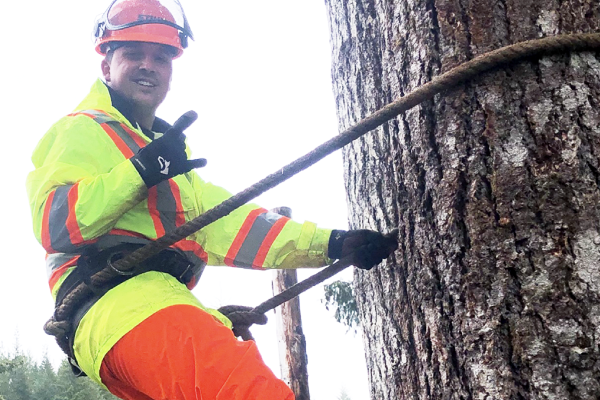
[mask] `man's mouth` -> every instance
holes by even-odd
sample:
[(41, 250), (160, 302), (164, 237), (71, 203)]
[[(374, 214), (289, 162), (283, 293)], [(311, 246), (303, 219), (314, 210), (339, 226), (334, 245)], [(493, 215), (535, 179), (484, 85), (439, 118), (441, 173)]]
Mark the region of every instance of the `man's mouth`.
[(146, 87), (154, 87), (157, 85), (152, 82), (148, 80), (144, 79), (138, 79), (133, 81), (139, 85)]

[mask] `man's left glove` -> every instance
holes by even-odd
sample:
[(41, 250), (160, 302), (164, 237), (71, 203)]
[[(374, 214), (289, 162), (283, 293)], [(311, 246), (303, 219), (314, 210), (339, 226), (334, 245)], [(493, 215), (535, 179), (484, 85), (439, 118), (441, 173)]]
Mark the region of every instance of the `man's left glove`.
[(390, 234), (384, 235), (378, 232), (367, 230), (352, 230), (348, 231), (334, 230), (330, 237), (328, 251), (329, 258), (334, 259), (342, 259), (353, 254), (355, 266), (362, 269), (369, 270), (386, 258), (398, 247), (397, 236), (397, 230), (392, 231)]
[(191, 125), (198, 117), (194, 111), (189, 111), (180, 117), (171, 128), (166, 131), (163, 136), (153, 141), (144, 147), (135, 155), (130, 159), (148, 188), (149, 188), (163, 181), (206, 165), (206, 159), (200, 159), (188, 160), (185, 150), (185, 136), (183, 131)]

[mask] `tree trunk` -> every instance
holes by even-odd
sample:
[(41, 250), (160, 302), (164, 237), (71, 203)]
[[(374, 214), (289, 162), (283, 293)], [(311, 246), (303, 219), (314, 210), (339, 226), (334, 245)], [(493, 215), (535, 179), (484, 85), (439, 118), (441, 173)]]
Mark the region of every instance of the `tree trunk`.
[[(281, 377), (292, 390), (295, 396), (295, 400), (310, 400), (310, 395), (308, 383), (308, 362), (305, 336), (303, 332), (299, 297), (295, 297), (275, 309), (280, 361)], [(275, 270), (272, 283), (273, 295), (277, 295), (298, 283), (297, 270)], [(278, 207), (270, 210), (292, 219), (292, 210), (288, 207)]]
[[(279, 344), (279, 349), (280, 363), (282, 378), (291, 388), (295, 396), (295, 400), (310, 400), (310, 395), (308, 383), (308, 362), (305, 336), (303, 332), (300, 308), (300, 299), (297, 297), (276, 308), (275, 311), (277, 318), (277, 333)], [(298, 282), (296, 270), (285, 270), (280, 270), (274, 271), (273, 288), (273, 294), (276, 295), (284, 291), (294, 285)]]
[[(369, 272), (356, 271), (355, 284), (363, 327), (372, 399), (600, 399), (600, 163), (600, 55), (594, 53), (563, 54), (520, 63), (489, 74), (413, 109), (343, 149), (351, 227), (386, 231), (399, 227), (400, 246), (390, 261)], [(560, 34), (599, 31), (600, 7), (595, 0), (326, 0), (330, 18), (333, 58), (332, 68), (340, 131), (452, 67), (483, 53), (519, 41)]]

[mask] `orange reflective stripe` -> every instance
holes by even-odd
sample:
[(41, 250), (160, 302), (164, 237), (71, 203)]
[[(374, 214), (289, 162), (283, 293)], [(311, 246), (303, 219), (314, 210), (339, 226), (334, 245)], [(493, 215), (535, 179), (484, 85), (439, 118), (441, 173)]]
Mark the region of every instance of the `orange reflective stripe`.
[(95, 119), (96, 117), (95, 115), (88, 112), (82, 111), (84, 112), (79, 112), (68, 114), (68, 116), (71, 116), (84, 115), (92, 119)]
[(71, 187), (68, 193), (68, 213), (66, 221), (66, 226), (69, 233), (70, 240), (73, 245), (77, 245), (82, 244), (84, 240), (79, 227), (76, 216), (75, 210), (75, 206), (77, 202), (78, 198), (78, 187), (79, 183), (77, 183)]
[(117, 147), (121, 152), (125, 158), (129, 159), (135, 154), (111, 127), (107, 124), (100, 124), (100, 125), (113, 141)]
[(54, 288), (54, 287), (58, 281), (67, 270), (71, 267), (75, 266), (79, 257), (80, 256), (75, 256), (66, 263), (55, 269), (54, 270), (51, 275), (49, 279), (49, 283), (50, 291), (52, 292)]
[(139, 233), (120, 229), (112, 229), (109, 233), (109, 235), (124, 236), (136, 237), (141, 238), (147, 239), (147, 237), (146, 236)]
[(160, 214), (157, 208), (158, 194), (157, 188), (158, 187), (154, 186), (148, 189), (148, 200), (147, 198), (148, 206), (148, 210), (152, 219), (155, 229), (156, 233), (156, 237), (162, 236), (166, 233), (160, 217)]
[(184, 239), (174, 244), (173, 247), (177, 248), (186, 252), (190, 252), (194, 254), (198, 258), (204, 262), (208, 262), (208, 255), (202, 247), (201, 245), (194, 241)]
[(263, 208), (259, 208), (250, 212), (240, 229), (228, 251), (228, 252), (223, 262), (228, 266), (233, 266), (233, 263), (239, 251), (255, 221), (258, 216), (263, 213), (267, 212), (267, 210)]
[(82, 244), (94, 242), (84, 240), (78, 224), (75, 208), (78, 198), (78, 184), (73, 185), (66, 185), (57, 187), (48, 197), (44, 210), (44, 214), (42, 220), (42, 244), (48, 253), (66, 252), (67, 253), (75, 253)]
[(262, 208), (257, 210), (253, 210), (247, 218), (242, 229), (235, 238), (234, 245), (230, 250), (228, 255), (232, 259), (224, 261), (230, 263), (235, 266), (245, 268), (262, 268), (268, 252), (271, 246), (285, 224), (289, 219), (279, 214), (267, 211)]
[(96, 109), (90, 109), (86, 110), (80, 111), (68, 114), (68, 116), (84, 115), (94, 120), (100, 124), (110, 121), (116, 120), (106, 112), (102, 110)]
[(184, 239), (174, 244), (173, 247), (183, 251), (186, 256), (192, 263), (192, 269), (193, 277), (186, 285), (189, 290), (193, 289), (201, 276), (208, 261), (208, 255), (199, 243), (189, 240)]
[(123, 124), (121, 124), (121, 126), (132, 139), (140, 148), (145, 147), (147, 143), (138, 134), (133, 131), (127, 126)]
[[(107, 113), (101, 110), (87, 110), (70, 114), (68, 115), (71, 116), (83, 115), (92, 119), (100, 125), (124, 156), (126, 158), (132, 157), (140, 148), (146, 146), (146, 141), (124, 124), (117, 121)], [(121, 133), (117, 132), (111, 125), (111, 124), (122, 129)], [(128, 145), (127, 141), (131, 141)]]
[(258, 269), (263, 269), (263, 264), (266, 257), (270, 248), (277, 237), (285, 225), (290, 219), (286, 217), (282, 217), (276, 221), (264, 239), (261, 245), (253, 262), (252, 267)]
[(51, 245), (51, 239), (49, 225), (50, 227), (50, 213), (53, 200), (56, 191), (55, 190), (50, 193), (45, 203), (42, 221), (42, 226), (41, 239), (43, 248), (49, 253), (54, 253), (55, 251)]
[(168, 182), (176, 204), (175, 226), (178, 227), (182, 225), (186, 222), (181, 199), (179, 187), (174, 180), (170, 179)]

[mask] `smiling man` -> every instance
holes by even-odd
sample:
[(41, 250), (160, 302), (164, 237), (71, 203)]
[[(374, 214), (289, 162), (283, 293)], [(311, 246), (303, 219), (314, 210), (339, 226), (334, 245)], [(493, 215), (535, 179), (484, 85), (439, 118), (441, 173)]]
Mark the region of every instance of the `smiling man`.
[[(28, 175), (27, 187), (36, 237), (48, 253), (46, 260), (50, 291), (59, 305), (76, 286), (88, 282), (91, 275), (114, 261), (172, 231), (230, 197), (228, 191), (203, 181), (193, 170), (206, 165), (206, 159), (189, 159), (183, 131), (197, 118), (194, 112), (185, 113), (173, 126), (156, 117), (156, 111), (168, 93), (174, 59), (180, 56), (192, 34), (178, 0), (114, 0), (96, 25), (96, 50), (104, 57), (101, 63), (102, 76), (76, 110), (53, 125), (36, 147), (32, 159), (36, 169)], [(339, 257), (354, 255), (358, 268), (371, 269), (396, 248), (396, 240), (369, 230), (335, 231), (317, 228), (312, 222), (298, 223), (249, 203), (136, 266), (132, 274), (120, 276), (102, 287), (92, 287), (94, 295), (82, 301), (68, 318), (65, 349), (74, 367), (122, 399), (213, 400), (294, 399), (290, 389), (265, 366), (253, 341), (238, 341), (232, 333), (230, 321), (216, 310), (204, 307), (191, 292), (207, 264), (259, 269), (276, 268), (320, 267)]]
[(131, 107), (131, 117), (146, 129), (151, 129), (157, 108), (164, 100), (168, 92), (172, 74), (172, 60), (174, 56), (174, 50), (168, 46), (161, 44), (138, 42), (122, 42), (108, 47), (108, 54), (101, 64), (102, 71), (106, 84), (112, 89), (128, 100)]

